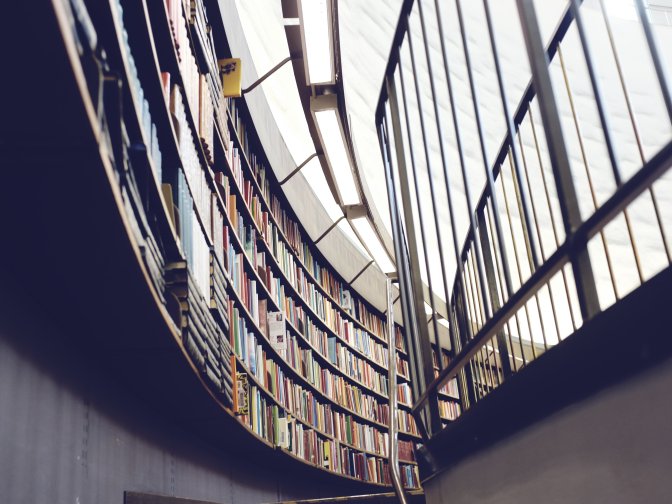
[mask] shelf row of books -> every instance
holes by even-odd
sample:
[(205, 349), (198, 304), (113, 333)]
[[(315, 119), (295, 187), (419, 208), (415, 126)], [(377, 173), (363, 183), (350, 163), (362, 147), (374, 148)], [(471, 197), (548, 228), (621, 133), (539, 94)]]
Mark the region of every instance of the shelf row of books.
[(398, 351), (400, 351), (405, 354), (407, 353), (406, 340), (401, 329), (400, 325), (395, 325), (395, 345)]
[[(128, 40), (128, 35), (123, 26), (123, 11), (119, 1), (111, 1), (104, 17), (99, 11), (97, 20), (110, 26), (107, 30), (103, 29), (100, 38), (84, 2), (65, 3), (66, 11), (70, 5), (71, 23), (75, 37), (78, 42), (83, 69), (91, 70), (91, 54), (95, 52), (98, 61), (95, 71), (87, 72), (87, 83), (94, 96), (99, 96), (97, 104), (103, 140), (108, 157), (115, 169), (124, 209), (135, 240), (139, 247), (147, 273), (157, 295), (163, 303), (165, 288), (164, 273), (165, 257), (154, 219), (157, 208), (153, 202), (144, 197), (148, 176), (161, 176), (162, 162), (155, 125), (152, 120)], [(133, 107), (123, 107), (122, 103), (131, 103)], [(111, 50), (118, 45), (118, 53)], [(115, 34), (108, 40), (108, 34)], [(122, 101), (125, 96), (129, 101)]]
[(461, 414), (461, 408), (459, 403), (451, 401), (439, 400), (438, 403), (439, 412), (442, 419), (452, 421), (456, 420)]
[[(330, 298), (334, 300), (339, 307), (361, 323), (373, 334), (386, 342), (385, 322), (376, 315), (360, 300), (355, 301), (350, 291), (344, 287), (328, 269), (319, 265), (310, 249), (308, 241), (304, 239), (298, 223), (292, 219), (284, 209), (279, 197), (272, 193), (270, 179), (267, 175), (265, 166), (249, 148), (250, 143), (245, 123), (235, 102), (231, 101), (228, 105), (236, 133), (241, 143), (243, 151), (252, 171), (251, 175), (259, 186), (266, 205), (269, 209), (274, 219), (265, 219), (270, 223), (274, 220), (284, 236), (291, 251), (297, 257), (301, 267), (306, 270), (311, 277), (311, 281), (318, 283), (323, 291), (327, 292)], [(241, 155), (236, 157), (235, 177), (242, 187), (245, 183), (242, 176)], [(247, 201), (249, 204), (254, 196), (251, 196)]]
[(203, 224), (203, 228), (208, 239), (212, 239), (212, 210), (217, 204), (213, 199), (212, 187), (206, 174), (209, 168), (201, 163), (192, 131), (187, 117), (188, 113), (182, 98), (182, 94), (178, 85), (173, 85), (170, 96), (170, 110), (177, 125), (176, 132), (182, 167), (188, 190)]
[(165, 303), (165, 281), (164, 277), (165, 257), (159, 246), (155, 237), (156, 229), (150, 225), (151, 219), (148, 219), (148, 215), (152, 215), (152, 210), (149, 205), (145, 205), (140, 195), (140, 189), (137, 182), (135, 169), (141, 162), (136, 155), (134, 162), (132, 156), (128, 156), (131, 147), (124, 141), (124, 158), (120, 164), (114, 164), (123, 171), (119, 173), (119, 181), (125, 212), (131, 224), (135, 240), (141, 251), (143, 260), (156, 293), (161, 301)]
[(397, 374), (402, 376), (403, 377), (407, 378), (410, 376), (409, 371), (409, 365), (407, 360), (401, 359), (398, 354), (397, 357), (396, 361), (397, 369)]
[[(256, 230), (251, 224), (246, 226), (244, 218), (239, 210), (238, 204), (244, 205), (231, 191), (233, 182), (224, 174), (217, 173), (215, 177), (222, 190), (223, 197), (228, 203), (227, 213), (238, 238), (243, 244), (246, 256), (250, 259), (255, 270), (273, 296), (279, 307), (291, 302), (295, 309), (291, 311), (298, 313), (296, 326), (315, 325), (312, 321), (304, 318), (305, 313), (295, 301), (300, 301), (310, 309), (311, 318), (325, 326), (358, 352), (384, 370), (388, 367), (388, 354), (383, 345), (374, 340), (367, 332), (357, 327), (350, 321), (342, 318), (336, 310), (326, 310), (332, 317), (325, 317), (324, 305), (316, 302), (314, 295), (301, 295), (301, 287), (296, 285), (287, 278), (290, 274), (296, 279), (298, 270), (301, 279), (301, 268), (283, 267), (277, 263), (277, 255), (286, 263), (287, 254), (273, 254), (272, 250), (282, 245), (275, 232), (271, 233), (270, 254), (270, 264), (267, 264), (267, 254), (261, 253), (258, 247)], [(272, 268), (281, 273), (285, 284), (273, 275)], [(291, 292), (296, 295), (296, 300), (288, 295), (285, 286), (288, 282)], [(294, 322), (293, 318), (288, 312), (288, 318)], [(316, 311), (322, 311), (322, 317)], [(312, 294), (317, 293), (313, 289)]]
[[(456, 400), (459, 400), (459, 393), (457, 379), (453, 378), (440, 388), (439, 392)], [(438, 376), (438, 372), (435, 370), (435, 377)]]
[[(244, 255), (236, 252), (234, 247), (229, 246), (227, 263), (231, 265), (230, 273), (233, 286), (250, 313), (256, 325), (260, 327), (266, 322), (259, 316), (262, 310), (266, 311), (267, 302), (276, 309), (283, 312), (294, 332), (293, 341), (296, 341), (296, 335), (300, 336), (304, 348), (308, 353), (314, 351), (327, 362), (335, 367), (344, 375), (380, 394), (387, 395), (388, 391), (386, 372), (377, 370), (365, 360), (355, 355), (351, 348), (315, 325), (303, 309), (285, 294), (284, 284), (274, 276), (269, 267), (264, 265), (264, 254), (256, 251), (256, 241), (250, 238), (250, 232), (255, 233), (252, 229), (239, 227), (238, 233), (243, 236), (236, 236), (242, 243), (242, 248), (246, 251)], [(248, 264), (248, 272), (245, 271), (245, 264)], [(239, 216), (235, 219), (240, 224)], [(262, 295), (268, 298), (261, 300)], [(236, 239), (230, 241), (236, 244)]]
[[(180, 62), (180, 70), (190, 108), (200, 112), (202, 108), (196, 106), (197, 100), (196, 83), (202, 84), (204, 75), (211, 75), (216, 67), (215, 51), (207, 21), (205, 9), (200, 1), (191, 1), (190, 13), (185, 12), (184, 3), (167, 0), (167, 9), (170, 14), (171, 23), (176, 48)], [(237, 160), (229, 158), (234, 176), (238, 182), (247, 185), (241, 192), (248, 195), (246, 199), (254, 211), (253, 216), (260, 216), (262, 212), (257, 210), (261, 206), (252, 200), (252, 191), (249, 181), (245, 181), (242, 173), (240, 158), (235, 149), (229, 148), (227, 155), (237, 156)], [(250, 149), (244, 122), (238, 113), (235, 101), (227, 99), (222, 105), (229, 105), (235, 128), (242, 142), (243, 151), (248, 154), (248, 159), (254, 159), (253, 166), (260, 166)], [(353, 306), (361, 311), (368, 326), (381, 337), (384, 333), (384, 325), (379, 317), (377, 322), (361, 300), (356, 303), (352, 302), (348, 308), (351, 312)], [(366, 339), (362, 338), (362, 345), (358, 349), (362, 348), (365, 355), (372, 354), (373, 360), (387, 368), (387, 352), (382, 352), (371, 344), (372, 351), (368, 349)], [(206, 198), (199, 197), (200, 188), (208, 185), (202, 180), (194, 181), (193, 185), (197, 187), (195, 197), (201, 218), (207, 220), (209, 213), (202, 203)], [(210, 57), (205, 60), (210, 63), (205, 69), (201, 64), (201, 73), (198, 72), (198, 65), (195, 55), (200, 42)], [(291, 237), (299, 239), (298, 226), (293, 220)], [(326, 309), (324, 301), (320, 306), (320, 302), (312, 304), (318, 314)], [(335, 316), (330, 320), (332, 329), (337, 329), (340, 321)], [(310, 298), (315, 299), (315, 295), (313, 291), (309, 294), (302, 296), (310, 305)], [(285, 268), (285, 272), (303, 271), (297, 266), (293, 268)], [(194, 24), (198, 25), (196, 31), (201, 34), (197, 38), (193, 37)], [(192, 29), (192, 39), (188, 40), (187, 26)], [(340, 297), (352, 300), (349, 291), (345, 290), (346, 294)], [(208, 114), (200, 114), (197, 123), (203, 123), (203, 117)], [(184, 140), (189, 150), (193, 152), (190, 142)], [(262, 218), (256, 217), (256, 223), (263, 223)], [(276, 253), (276, 259), (282, 259), (282, 254)], [(209, 93), (213, 96), (221, 96), (221, 93)], [(198, 166), (198, 163), (188, 163), (189, 166)], [(190, 183), (196, 176), (188, 176)], [(205, 122), (212, 123), (212, 114), (210, 120)], [(201, 173), (208, 167), (202, 167)], [(208, 229), (208, 222), (203, 225)], [(347, 335), (355, 332), (350, 330)], [(272, 196), (269, 191), (266, 196)], [(225, 141), (225, 148), (229, 145)], [(273, 195), (274, 200), (279, 200)], [(183, 128), (186, 132), (189, 128)], [(279, 243), (276, 237), (275, 243)], [(188, 167), (185, 172), (190, 171)], [(199, 179), (204, 178), (202, 174)], [(284, 263), (279, 260), (280, 265)]]
[(410, 412), (406, 410), (398, 409), (397, 412), (397, 424), (399, 431), (406, 434), (410, 434), (415, 436), (419, 436), (419, 432), (417, 426), (413, 417)]
[(408, 383), (398, 383), (397, 386), (397, 399), (399, 404), (409, 406), (413, 405), (412, 394), (412, 389)]
[[(390, 479), (387, 461), (378, 456), (365, 453), (344, 444), (336, 439), (321, 435), (280, 408), (255, 385), (249, 383), (245, 401), (246, 410), (238, 417), (255, 433), (270, 443), (287, 451), (293, 455), (314, 465), (333, 472), (373, 483), (390, 485)], [(404, 473), (404, 485), (409, 488), (417, 488), (419, 484), (417, 466), (413, 464), (401, 464), (402, 473)]]
[[(282, 355), (291, 354), (292, 346), (287, 343), (286, 332), (280, 331), (279, 337), (276, 331), (269, 340), (259, 335), (243, 317), (240, 311), (231, 300), (230, 318), (231, 322), (231, 345), (235, 353), (250, 371), (262, 383), (266, 384), (271, 392), (278, 392), (275, 396), (282, 405), (291, 409), (293, 396), (287, 394), (288, 387), (314, 396), (308, 388), (314, 389), (316, 393), (342, 409), (370, 422), (385, 425), (389, 422), (389, 408), (388, 404), (363, 391), (360, 387), (351, 384), (340, 377), (318, 366), (295, 367)], [(288, 376), (292, 372), (311, 386), (303, 387)], [(276, 378), (271, 381), (269, 372)], [(270, 356), (276, 354), (276, 361)], [(283, 344), (277, 343), (280, 338)], [(280, 364), (284, 364), (288, 372)]]
[(178, 170), (177, 197), (177, 204), (179, 220), (179, 233), (181, 241), (182, 250), (186, 258), (188, 266), (202, 295), (207, 295), (210, 291), (210, 248), (207, 242), (204, 231), (197, 216), (194, 206), (194, 201), (192, 197), (183, 171)]
[(124, 15), (123, 8), (119, 0), (112, 0), (112, 13), (121, 33), (121, 51), (123, 51), (128, 67), (128, 73), (130, 82), (126, 83), (131, 90), (135, 107), (139, 114), (138, 121), (144, 138), (134, 139), (138, 140), (140, 145), (145, 145), (147, 150), (151, 157), (156, 179), (160, 181), (162, 177), (162, 155), (160, 150), (156, 125), (152, 119), (150, 111), (150, 106), (139, 78), (138, 71), (133, 53), (129, 44), (128, 33), (125, 29), (123, 19)]
[[(439, 369), (438, 355), (436, 349), (436, 345), (432, 343), (432, 354), (433, 366), (435, 370)], [(450, 361), (450, 357), (448, 351), (444, 348), (441, 349), (442, 361), (442, 367), (446, 367)]]
[[(201, 80), (202, 75), (198, 66), (192, 45), (189, 40), (188, 21), (190, 13), (186, 12), (184, 2), (177, 0), (166, 0), (166, 6), (173, 35), (175, 49), (177, 54), (179, 71), (184, 88), (184, 93), (191, 112), (196, 116), (197, 111), (199, 111), (199, 104), (201, 96)], [(197, 126), (200, 122), (195, 116), (195, 122)], [(212, 145), (212, 139), (210, 138), (210, 145)]]
[[(243, 173), (243, 156), (252, 157), (241, 117), (231, 113), (233, 126), (240, 134), (242, 152), (232, 145), (230, 128), (222, 126), (227, 104), (235, 108), (233, 100), (222, 100), (216, 75), (217, 62), (206, 13), (200, 0), (191, 0), (187, 9), (181, 0), (165, 0), (180, 74), (162, 76), (164, 87), (169, 80), (169, 109), (174, 119), (181, 164), (174, 183), (179, 233), (186, 259), (186, 277), (193, 280), (193, 299), (201, 306), (221, 306), (228, 293), (229, 310), (225, 318), (229, 324), (231, 350), (240, 360), (229, 361), (230, 372), (243, 371), (250, 375), (247, 399), (251, 411), (239, 418), (259, 436), (301, 458), (335, 472), (374, 482), (390, 483), (382, 458), (387, 449), (388, 404), (374, 395), (388, 393), (387, 375), (375, 366), (388, 366), (384, 345), (346, 317), (324, 295), (290, 253), (254, 184)], [(193, 343), (186, 346), (200, 350), (205, 370), (213, 359), (212, 340), (198, 341), (187, 332)], [(366, 309), (365, 304), (355, 302), (349, 290), (340, 288), (337, 300), (351, 314)], [(279, 311), (291, 329), (273, 337), (268, 317)], [(401, 431), (418, 434), (409, 412), (398, 412)], [(188, 325), (198, 328), (198, 307), (188, 305), (184, 312)], [(406, 478), (417, 486), (417, 468), (409, 464)], [(319, 269), (319, 276), (337, 288), (335, 280)], [(378, 330), (377, 338), (385, 338), (383, 325), (368, 324)], [(287, 231), (298, 244), (298, 224), (294, 222), (294, 231)], [(217, 136), (224, 146), (221, 152), (213, 146)], [(197, 299), (202, 292), (210, 299)]]
[(225, 405), (231, 407), (233, 403), (233, 381), (231, 365), (231, 347), (224, 327), (215, 320), (207, 308), (208, 304), (198, 289), (187, 262), (178, 262), (167, 265), (166, 272), (167, 286), (171, 293), (178, 299), (180, 307), (180, 325), (183, 343), (187, 352), (201, 374), (206, 377), (209, 384), (217, 393), (221, 394)]

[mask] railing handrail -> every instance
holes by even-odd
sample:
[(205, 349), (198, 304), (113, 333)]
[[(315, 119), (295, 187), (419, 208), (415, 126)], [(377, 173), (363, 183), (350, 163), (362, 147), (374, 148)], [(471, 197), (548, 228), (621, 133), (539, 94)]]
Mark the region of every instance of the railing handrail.
[[(564, 10), (549, 42), (544, 47), (537, 20), (531, 0), (517, 0), (532, 74), (512, 117), (509, 117), (494, 37), (487, 4), (485, 6), (491, 45), (496, 61), (496, 68), (507, 124), (507, 130), (491, 166), (485, 158), (484, 165), (487, 182), (474, 206), (466, 199), (470, 223), (460, 250), (453, 235), (456, 269), (450, 292), (446, 289), (450, 329), (455, 354), (451, 362), (432, 380), (425, 380), (411, 411), (425, 440), (435, 433), (423, 428), (423, 413), (431, 412), (425, 408), (438, 400), (438, 390), (455, 377), (458, 381), (463, 410), (468, 408), (467, 404), (485, 396), (513, 372), (509, 361), (512, 351), (515, 362), (515, 351), (512, 347), (510, 327), (506, 333), (505, 327), (514, 316), (518, 325), (518, 311), (524, 308), (528, 324), (527, 304), (534, 296), (539, 312), (539, 324), (543, 323), (537, 298), (546, 284), (553, 304), (553, 296), (548, 286), (557, 273), (561, 272), (565, 286), (565, 293), (573, 328), (577, 330), (572, 309), (573, 299), (570, 294), (565, 275), (565, 266), (571, 264), (581, 318), (585, 322), (601, 311), (597, 288), (588, 251), (588, 242), (599, 234), (602, 238), (606, 259), (610, 261), (604, 236), (604, 227), (621, 213), (628, 220), (628, 206), (645, 191), (650, 191), (669, 265), (672, 261), (665, 240), (665, 234), (653, 192), (653, 183), (672, 165), (672, 141), (661, 148), (656, 155), (647, 161), (642, 153), (642, 167), (624, 183), (620, 178), (617, 162), (612, 154), (612, 145), (599, 90), (590, 61), (590, 52), (586, 45), (579, 8), (584, 0), (571, 0)], [(560, 47), (569, 29), (576, 20), (603, 128), (617, 187), (606, 200), (598, 204), (593, 193), (594, 208), (586, 219), (581, 216), (566, 144), (560, 126), (560, 116), (550, 77), (550, 65), (558, 53), (577, 131), (581, 137)], [(409, 162), (415, 178), (414, 148), (408, 132), (401, 129), (394, 81), (398, 77), (401, 83), (406, 129), (410, 129), (405, 100), (402, 47), (407, 39), (413, 68), (413, 83), (417, 92), (418, 83), (415, 68), (414, 52), (411, 42), (410, 18), (415, 0), (404, 0), (383, 80), (375, 117), (384, 158), (391, 165), (386, 170), (390, 199), (396, 190), (392, 169), (398, 169), (405, 213), (415, 213), (408, 206), (408, 189), (403, 182)], [(537, 227), (535, 235), (527, 213), (528, 206), (522, 193), (530, 183), (527, 166), (524, 180), (519, 173), (517, 148), (523, 149), (521, 126), (530, 116), (540, 165), (541, 155), (534, 127), (532, 104), (535, 97), (540, 108), (562, 220), (560, 229), (565, 235), (558, 235), (551, 208), (551, 199), (544, 179), (548, 209), (555, 236), (555, 246), (545, 254), (543, 243), (534, 244), (533, 238), (540, 239), (539, 223), (533, 201), (534, 222)], [(509, 262), (505, 255), (507, 244), (503, 243), (498, 214), (491, 214), (500, 210), (497, 201), (498, 190), (493, 181), (501, 179), (506, 202), (506, 192), (504, 178), (507, 158), (513, 163), (511, 168), (519, 212), (526, 218), (522, 230), (529, 262), (529, 272), (522, 272), (516, 247), (516, 238), (512, 238), (518, 278), (514, 289), (509, 276)], [(637, 0), (637, 6), (667, 110), (672, 121), (672, 102), (651, 30), (646, 21), (642, 0)], [(419, 274), (417, 258), (407, 253), (396, 260), (406, 264), (407, 283), (413, 284)], [(459, 2), (457, 8), (472, 96), (472, 100), (476, 99), (461, 11)], [(419, 114), (428, 176), (433, 177), (427, 147), (420, 97), (418, 94), (416, 107)], [(385, 150), (390, 148), (387, 123), (391, 116), (394, 130), (391, 137), (396, 145), (395, 160), (389, 155), (385, 158)], [(411, 300), (405, 312), (413, 313), (422, 301), (412, 289), (405, 293)], [(406, 229), (399, 221), (394, 240), (406, 241)], [(494, 241), (490, 241), (487, 219), (495, 219)], [(452, 101), (449, 68), (443, 53), (449, 96)], [(483, 158), (486, 154), (480, 123), (476, 117)], [(479, 255), (479, 245), (486, 254), (487, 274), (483, 273), (484, 264)], [(553, 313), (558, 340), (563, 339), (553, 305)], [(514, 233), (508, 201), (505, 208), (510, 230)], [(441, 121), (435, 106), (436, 129), (441, 138)], [(423, 37), (425, 30), (421, 3), (418, 7)], [(464, 380), (475, 386), (469, 390), (469, 400), (465, 396)], [(608, 264), (615, 296), (619, 300), (610, 263)], [(412, 218), (404, 217), (408, 229), (414, 234)], [(520, 339), (522, 361), (527, 365), (526, 351)], [(404, 160), (404, 149), (410, 148), (410, 161)], [(534, 338), (531, 343), (532, 360), (536, 359)], [(491, 373), (489, 380), (474, 364)], [(426, 53), (428, 72), (432, 72), (429, 53)], [(541, 329), (544, 342), (543, 352), (548, 349), (542, 324)], [(584, 163), (590, 184), (589, 166), (584, 154)], [(463, 171), (464, 167), (458, 135), (457, 142)], [(542, 261), (538, 261), (536, 244), (540, 246)], [(498, 342), (489, 348), (487, 342), (496, 337)], [(628, 92), (621, 76), (621, 84), (627, 100)], [(449, 183), (447, 171), (444, 175), (447, 192)], [(441, 155), (442, 169), (446, 168), (442, 149)], [(631, 247), (635, 247), (629, 223)], [(435, 222), (437, 237), (439, 223), (435, 213)], [(434, 190), (430, 182), (430, 189), (434, 206)], [(458, 129), (453, 103), (453, 121)], [(617, 52), (612, 42), (612, 51), (617, 60)], [(426, 363), (427, 356), (420, 355), (420, 360)], [(425, 256), (426, 267), (429, 271), (429, 259)], [(645, 282), (641, 272), (638, 268), (641, 283)], [(432, 79), (432, 98), (436, 99)], [(498, 250), (502, 257), (500, 266), (497, 255)], [(504, 339), (507, 333), (509, 338), (508, 348)], [(601, 2), (603, 16), (607, 16), (604, 6)], [(450, 193), (448, 193), (448, 205), (451, 212)], [(506, 281), (502, 285), (501, 268)], [(417, 331), (424, 331), (423, 327), (415, 325)], [(424, 227), (421, 221), (421, 230), (424, 241)], [(427, 41), (425, 37), (423, 46), (427, 51)], [(635, 119), (631, 118), (637, 136)], [(436, 16), (440, 17), (437, 0)], [(475, 112), (478, 117), (478, 109), (474, 100)], [(391, 199), (390, 206), (399, 204)], [(490, 351), (495, 364), (490, 363)], [(501, 287), (501, 297), (497, 287)], [(467, 181), (463, 173), (465, 186)]]
[(388, 464), (395, 493), (401, 504), (407, 504), (407, 500), (400, 477), (399, 470), (398, 441), (397, 414), (398, 409), (396, 389), (397, 384), (396, 369), (396, 345), (392, 343), (395, 337), (394, 318), (394, 309), (392, 297), (392, 282), (389, 276), (386, 280), (386, 289), (388, 334), (390, 343), (388, 346), (388, 354), (389, 359), (388, 378), (390, 384), (389, 403), (389, 431), (388, 442), (389, 446), (388, 455)]
[(587, 243), (608, 222), (648, 188), (651, 183), (672, 166), (672, 140), (664, 147), (634, 175), (620, 186), (608, 200), (575, 230), (572, 242), (565, 242), (547, 259), (492, 317), (463, 349), (429, 385), (421, 397), (417, 399), (412, 409), (416, 413), (429, 398), (433, 394), (450, 379), (454, 378), (481, 346), (501, 328), (508, 318), (530, 298), (539, 287), (563, 266), (568, 258), (569, 249), (581, 243)]

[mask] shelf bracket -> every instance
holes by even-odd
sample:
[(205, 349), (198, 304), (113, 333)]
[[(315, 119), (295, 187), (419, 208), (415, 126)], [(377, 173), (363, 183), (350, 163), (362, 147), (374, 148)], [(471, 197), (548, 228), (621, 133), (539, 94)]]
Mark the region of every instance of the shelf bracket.
[(262, 76), (249, 86), (242, 90), (241, 94), (244, 95), (254, 89), (272, 75), (283, 66), (290, 61), (301, 58), (300, 56), (295, 54), (292, 54), (281, 61), (272, 68)]
[(339, 224), (341, 220), (345, 219), (345, 216), (341, 216), (331, 225), (315, 240), (314, 240), (313, 244), (316, 245), (327, 235)]
[(350, 286), (372, 265), (376, 262), (372, 259), (361, 269), (349, 283)]
[(314, 153), (311, 155), (299, 165), (290, 173), (282, 180), (279, 183), (280, 186), (284, 185), (289, 180), (304, 167), (313, 159), (319, 155), (316, 153)]
[[(392, 305), (391, 306), (393, 307), (395, 303), (399, 300), (401, 296), (399, 295), (392, 301)], [(388, 311), (387, 308), (383, 313), (387, 315)]]

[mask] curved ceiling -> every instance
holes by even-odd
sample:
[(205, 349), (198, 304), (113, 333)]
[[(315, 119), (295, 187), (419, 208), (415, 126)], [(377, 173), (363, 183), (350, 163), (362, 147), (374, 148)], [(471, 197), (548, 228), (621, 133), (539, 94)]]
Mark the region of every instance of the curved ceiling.
[[(349, 121), (360, 172), (378, 229), (385, 234), (389, 250), (390, 222), (382, 161), (374, 121), (374, 116), (402, 0), (375, 2), (359, 0), (338, 0), (340, 47), (344, 89)], [(489, 167), (504, 136), (505, 128), (484, 15), (482, 1), (461, 1), (473, 63), (479, 104), (484, 121), (487, 163)], [(660, 115), (659, 98), (650, 92), (651, 67), (637, 61), (642, 37), (633, 31), (632, 0), (607, 0), (624, 57), (635, 71), (629, 75), (636, 111), (641, 114), (643, 127), (647, 128), (647, 152), (652, 152), (669, 139), (669, 126)], [(314, 152), (291, 66), (286, 65), (264, 83), (256, 93), (263, 94), (292, 162), (272, 163), (279, 180)], [(281, 3), (277, 0), (220, 0), (236, 6), (254, 71), (244, 78), (245, 85), (289, 55), (283, 24)], [(462, 128), (465, 132), (465, 152), (469, 169), (469, 192), (476, 199), (484, 185), (483, 161), (479, 147), (454, 2), (441, 2), (442, 18), (447, 26), (445, 40), (455, 84), (455, 98)], [(518, 18), (514, 0), (489, 0), (510, 108), (515, 109), (530, 79), (530, 73)], [(331, 194), (318, 162), (314, 160), (286, 185), (286, 193), (309, 234), (315, 238), (342, 214)], [(320, 246), (326, 256), (346, 280), (370, 260), (344, 221), (338, 227)], [(548, 41), (567, 5), (567, 0), (535, 0), (543, 37)], [(381, 309), (385, 304), (381, 296), (383, 275), (372, 269), (360, 279), (355, 287)], [(624, 160), (633, 167), (632, 155), (633, 139), (623, 119), (625, 112), (617, 97), (610, 104), (618, 119), (614, 126), (624, 149)], [(590, 108), (591, 92), (584, 72), (577, 71), (571, 76), (576, 84), (577, 100)], [(587, 17), (594, 26), (599, 25), (597, 0), (585, 0)], [(599, 133), (597, 119), (592, 112), (586, 118), (593, 123), (586, 130), (591, 142)], [(578, 40), (571, 28), (567, 38), (568, 52), (578, 53)], [(464, 237), (468, 218), (466, 210), (457, 216), (460, 228), (457, 236)], [(566, 101), (559, 100), (564, 121), (570, 121), (570, 112)], [(605, 39), (596, 36), (591, 43), (606, 54)], [(658, 36), (670, 38), (670, 26), (657, 25)], [(429, 274), (441, 277), (438, 260), (435, 256)], [(419, 37), (419, 26), (411, 17), (412, 37)], [(454, 142), (449, 137), (446, 142), (452, 150), (448, 158), (456, 158)], [(442, 112), (449, 115), (447, 99), (438, 104)], [(614, 186), (607, 181), (599, 181), (607, 194)], [(421, 83), (426, 99), (431, 99), (428, 83)], [(606, 161), (598, 157), (594, 162), (600, 169)], [(447, 225), (449, 217), (444, 213), (439, 220)], [(578, 150), (570, 146), (578, 165)], [(428, 249), (437, 249), (436, 244), (428, 240)], [(555, 72), (556, 93), (561, 89)], [(453, 273), (449, 272), (447, 281), (452, 282)], [(605, 79), (614, 78), (605, 70)], [(440, 51), (439, 47), (430, 47), (430, 51)], [(442, 298), (440, 284), (436, 293)]]

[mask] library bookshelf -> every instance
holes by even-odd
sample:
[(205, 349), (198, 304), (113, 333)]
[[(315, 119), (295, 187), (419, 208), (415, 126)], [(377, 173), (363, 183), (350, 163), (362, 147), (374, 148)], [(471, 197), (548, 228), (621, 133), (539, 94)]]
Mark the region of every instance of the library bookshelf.
[[(388, 396), (396, 392), (401, 404), (398, 416), (402, 477), (407, 488), (420, 486), (412, 445), (420, 438), (409, 411), (412, 401), (405, 341), (401, 327), (395, 327), (399, 361), (388, 364), (385, 322), (380, 313), (341, 279), (311, 242), (292, 211), (268, 163), (243, 100), (224, 100), (221, 93), (217, 60), (230, 56), (217, 1), (51, 0), (54, 36), (63, 46), (69, 78), (60, 82), (60, 106), (69, 112), (53, 128), (63, 147), (62, 165), (87, 166), (49, 181), (69, 195), (67, 220), (96, 231), (88, 254), (60, 251), (62, 264), (77, 265), (85, 316), (95, 321), (106, 306), (119, 306), (123, 316), (110, 320), (93, 339), (108, 350), (105, 357), (112, 366), (119, 362), (138, 371), (177, 415), (196, 425), (210, 438), (260, 456), (272, 453), (279, 463), (292, 459), (321, 473), (374, 486), (388, 486), (387, 452)], [(269, 316), (283, 314), (282, 344), (273, 336)], [(397, 365), (399, 384), (387, 384), (387, 366)], [(455, 390), (446, 390), (445, 404), (457, 405)], [(69, 147), (73, 130), (78, 130), (76, 150)], [(62, 234), (83, 241), (79, 232)]]

